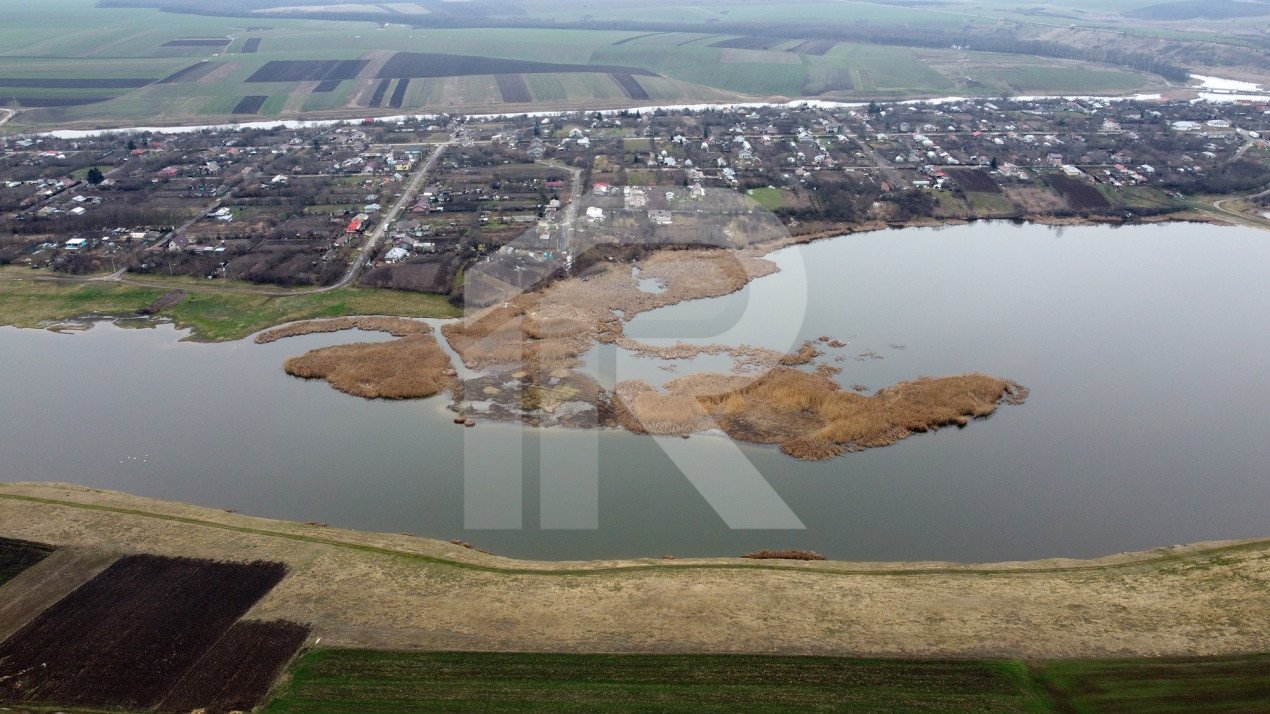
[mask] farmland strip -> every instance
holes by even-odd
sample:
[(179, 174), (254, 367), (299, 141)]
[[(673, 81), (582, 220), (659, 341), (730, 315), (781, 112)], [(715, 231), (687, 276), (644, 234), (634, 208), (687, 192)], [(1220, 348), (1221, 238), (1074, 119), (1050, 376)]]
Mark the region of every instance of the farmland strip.
[(1044, 181), (1052, 188), (1063, 196), (1071, 208), (1078, 210), (1104, 208), (1111, 207), (1110, 203), (1103, 194), (1091, 185), (1080, 180), (1063, 175), (1052, 174), (1044, 177)]
[(821, 56), (825, 55), (834, 47), (838, 44), (836, 41), (828, 40), (807, 40), (785, 51), (792, 53)]
[(159, 712), (187, 712), (198, 710), (210, 712), (251, 711), (265, 698), (275, 681), (307, 640), (310, 630), (308, 626), (286, 621), (268, 622), (244, 621), (236, 624), (182, 677), (177, 681), (159, 706)]
[(232, 114), (254, 114), (258, 113), (268, 99), (268, 95), (249, 95), (242, 98), (232, 110)]
[(640, 39), (657, 36), (670, 33), (660, 32), (653, 32), (633, 36), (622, 39), (612, 43), (610, 43), (614, 46), (622, 45)]
[(274, 60), (266, 63), (244, 81), (249, 82), (287, 82), (320, 81), (330, 79), (354, 79), (370, 62), (366, 60)]
[(54, 605), (0, 645), (0, 703), (50, 702), (65, 706), (147, 709), (154, 707), (184, 673), (224, 636), (230, 627), (285, 576), (286, 566), (279, 563), (231, 563), (133, 554), (122, 559)]
[(519, 74), (497, 74), (495, 78), (503, 102), (510, 103), (522, 103), (531, 101), (530, 92), (524, 77)]
[(327, 93), (335, 91), (338, 88), (342, 81), (337, 79), (329, 79), (320, 81), (313, 90), (314, 93)]
[(164, 47), (205, 47), (224, 46), (228, 45), (232, 42), (231, 38), (225, 37), (221, 38), (180, 38), (169, 41), (161, 45)]
[(647, 92), (638, 81), (635, 77), (628, 73), (613, 73), (609, 75), (614, 82), (621, 88), (628, 98), (633, 99), (646, 100), (650, 98)]
[(399, 80), (390, 98), (389, 103), (389, 108), (401, 108), (410, 81), (409, 77)]
[(778, 38), (746, 36), (741, 36), (715, 42), (709, 45), (711, 47), (741, 49), (766, 50), (787, 40)]
[(1002, 189), (988, 173), (981, 169), (946, 169), (949, 176), (967, 191), (1002, 194)]
[(7, 87), (31, 88), (68, 89), (114, 89), (137, 88), (149, 85), (156, 80), (145, 78), (26, 78), (0, 77), (0, 86)]
[(202, 61), (179, 70), (159, 80), (157, 84), (166, 84), (180, 82), (194, 82), (204, 77), (220, 65), (206, 61)]
[(254, 38), (249, 38), (245, 41), (242, 49), (242, 53), (257, 53), (261, 43), (261, 38), (253, 37)]
[(110, 96), (86, 96), (64, 97), (36, 96), (15, 95), (6, 97), (7, 100), (13, 101), (23, 107), (64, 107), (79, 106), (108, 101), (116, 97)]
[(382, 79), (374, 91), (371, 98), (368, 103), (368, 107), (376, 108), (381, 106), (384, 97), (392, 80), (390, 79)]
[(534, 73), (628, 73), (636, 75), (655, 75), (650, 71), (642, 68), (578, 64), (561, 64), (450, 54), (397, 52), (384, 66), (378, 74), (378, 78), (421, 78), (432, 77)]

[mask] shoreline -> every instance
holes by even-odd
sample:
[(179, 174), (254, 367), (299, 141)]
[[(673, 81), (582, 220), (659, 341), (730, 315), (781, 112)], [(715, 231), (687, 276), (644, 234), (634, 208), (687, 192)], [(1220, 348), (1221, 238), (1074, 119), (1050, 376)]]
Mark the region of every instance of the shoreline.
[[(960, 218), (919, 218), (899, 222), (875, 221), (838, 225), (801, 234), (790, 234), (787, 239), (755, 246), (762, 251), (756, 254), (763, 257), (782, 249), (828, 239), (881, 231), (968, 225), (973, 223), (998, 221), (1049, 226), (1113, 226), (1179, 222), (1226, 226), (1250, 225), (1197, 211), (1188, 209), (1172, 213), (1125, 220), (1110, 217), (1084, 216), (1057, 217), (1038, 214), (1018, 217)], [(201, 335), (197, 325), (160, 312), (149, 316), (131, 312), (88, 309), (76, 315), (42, 319), (39, 324), (19, 324), (5, 314), (0, 301), (0, 327), (57, 331), (73, 331), (100, 321), (115, 322), (126, 320), (138, 323), (123, 326), (141, 328), (169, 324), (186, 333), (180, 341), (215, 343), (249, 340), (262, 331), (329, 315), (302, 316), (258, 325), (249, 332), (226, 337)], [(104, 275), (77, 276), (43, 273), (36, 275), (11, 269), (0, 272), (0, 286), (9, 281), (68, 286), (72, 289), (91, 285), (160, 290), (197, 289), (190, 285), (124, 277), (117, 280), (103, 281)], [(293, 296), (264, 289), (250, 290), (243, 286), (242, 294), (264, 298), (286, 299)], [(432, 320), (434, 316), (352, 311), (343, 316), (421, 317)], [(212, 285), (206, 295), (238, 294), (237, 286)], [(381, 288), (354, 288), (361, 290), (392, 292)], [(434, 294), (419, 293), (420, 297), (445, 298)], [(441, 319), (450, 322), (463, 316), (459, 315)]]
[(256, 618), (286, 618), (310, 623), (326, 645), (405, 650), (435, 649), (504, 651), (723, 652), (905, 656), (926, 658), (1011, 656), (1037, 658), (1243, 654), (1261, 651), (1270, 634), (1270, 609), (1263, 607), (1270, 578), (1270, 539), (1210, 542), (1079, 560), (1062, 558), (983, 564), (928, 562), (755, 561), (733, 558), (530, 561), (487, 555), (465, 545), (406, 535), (361, 532), (256, 517), (67, 484), (0, 484), (0, 535), (57, 545), (71, 555), (141, 553), (233, 560), (271, 559), (291, 565), (291, 574), (249, 614)]

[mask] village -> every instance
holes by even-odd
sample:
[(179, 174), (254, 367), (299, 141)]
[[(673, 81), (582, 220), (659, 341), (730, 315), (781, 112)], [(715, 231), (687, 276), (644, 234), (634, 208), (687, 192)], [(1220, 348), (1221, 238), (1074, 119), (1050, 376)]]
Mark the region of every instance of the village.
[[(794, 236), (872, 226), (983, 219), (1132, 221), (1192, 211), (1214, 199), (1251, 192), (1270, 176), (1269, 111), (1261, 104), (1082, 99), (999, 99), (829, 108), (811, 106), (634, 111), (486, 118), (447, 116), (296, 129), (211, 129), (186, 133), (111, 134), (78, 140), (26, 135), (0, 138), (0, 263), (70, 274), (133, 273), (247, 281), (282, 287), (356, 284), (460, 297), (464, 269), (497, 253), (506, 267), (499, 279), (521, 290), (572, 264), (583, 247), (572, 237), (585, 225), (600, 225), (616, 210), (640, 213), (644, 228), (672, 225), (709, 191), (734, 191), (774, 214)], [(1246, 220), (1266, 220), (1265, 198), (1247, 201)]]

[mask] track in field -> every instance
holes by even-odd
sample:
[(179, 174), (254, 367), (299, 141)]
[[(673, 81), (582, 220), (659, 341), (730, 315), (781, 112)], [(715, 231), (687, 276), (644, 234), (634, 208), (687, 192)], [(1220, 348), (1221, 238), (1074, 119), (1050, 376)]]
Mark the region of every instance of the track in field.
[(12, 78), (0, 77), (0, 87), (66, 89), (131, 89), (143, 87), (153, 83), (155, 79), (141, 78)]

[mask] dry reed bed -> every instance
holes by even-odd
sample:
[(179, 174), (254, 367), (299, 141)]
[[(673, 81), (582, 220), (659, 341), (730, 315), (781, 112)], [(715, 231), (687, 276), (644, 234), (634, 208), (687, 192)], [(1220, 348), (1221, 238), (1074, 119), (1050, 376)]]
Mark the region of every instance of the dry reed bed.
[(1026, 389), (1010, 381), (981, 374), (916, 379), (887, 388), (870, 397), (843, 390), (829, 375), (781, 367), (757, 378), (696, 375), (671, 381), (664, 392), (638, 381), (617, 385), (615, 407), (621, 424), (632, 431), (665, 435), (682, 435), (718, 427), (734, 439), (753, 443), (778, 445), (784, 454), (807, 460), (823, 460), (851, 451), (890, 445), (912, 434), (951, 425), (964, 426), (972, 419), (988, 417), (1003, 403), (1020, 404), (1026, 397)]
[(667, 287), (661, 294), (642, 291), (626, 263), (606, 265), (596, 275), (557, 282), (537, 292), (521, 294), (459, 322), (445, 325), (442, 331), (467, 366), (476, 369), (497, 365), (514, 367), (520, 365), (535, 369), (570, 368), (597, 342), (611, 343), (621, 337), (622, 323), (640, 313), (688, 300), (722, 296), (738, 290), (753, 279), (776, 271), (775, 264), (747, 251), (713, 250), (684, 250), (656, 252), (636, 263), (641, 278), (655, 278)]
[(320, 348), (287, 360), (283, 367), (288, 374), (307, 379), (323, 379), (336, 389), (351, 395), (367, 398), (400, 399), (426, 398), (454, 388), (458, 385), (449, 356), (431, 334), (414, 334), (390, 342), (382, 343), (358, 343)]
[(300, 321), (273, 328), (260, 333), (255, 338), (256, 344), (266, 344), (285, 338), (310, 334), (327, 333), (356, 329), (367, 331), (383, 332), (398, 337), (404, 337), (431, 333), (431, 327), (423, 322), (406, 318), (387, 316), (354, 316)]

